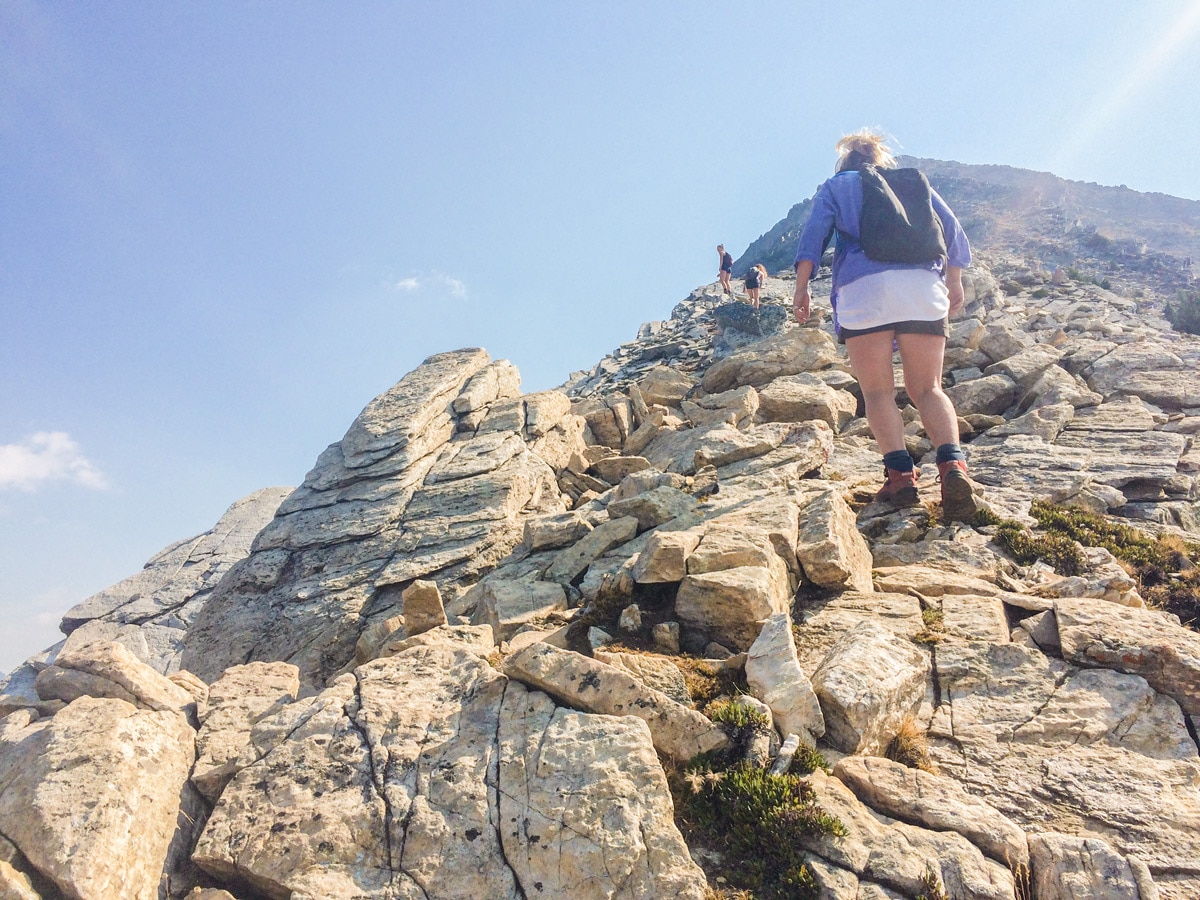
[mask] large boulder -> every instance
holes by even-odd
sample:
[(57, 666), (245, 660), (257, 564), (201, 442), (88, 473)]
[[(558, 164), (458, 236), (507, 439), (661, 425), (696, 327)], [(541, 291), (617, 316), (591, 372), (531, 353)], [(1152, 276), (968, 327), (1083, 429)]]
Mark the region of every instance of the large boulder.
[(835, 643), (811, 679), (820, 704), (826, 725), (826, 741), (845, 753), (881, 753), (898, 731), (906, 718), (916, 712), (925, 696), (926, 684), (931, 668), (927, 654), (889, 629), (871, 621), (863, 621), (847, 632)]
[(778, 613), (768, 618), (748, 652), (745, 665), (746, 678), (753, 695), (769, 707), (775, 724), (783, 737), (793, 733), (811, 746), (826, 731), (820, 705), (810, 681), (799, 665), (792, 635), (792, 620), (788, 613)]
[(1054, 609), (1064, 659), (1083, 665), (1104, 667), (1142, 676), (1158, 692), (1174, 699), (1187, 715), (1200, 715), (1200, 634), (1176, 624), (1161, 612), (1134, 608), (1091, 600), (1063, 598), (1055, 601)]
[(179, 813), (194, 755), (194, 732), (182, 714), (167, 710), (140, 709), (122, 699), (82, 697), (73, 701), (52, 718), (22, 727), (19, 712), (5, 719), (0, 732), (0, 832), (14, 844), (33, 867), (68, 897), (91, 900), (120, 897), (132, 900), (159, 900), (161, 880), (174, 854), (172, 844), (186, 845), (191, 834), (176, 835), (184, 821)]

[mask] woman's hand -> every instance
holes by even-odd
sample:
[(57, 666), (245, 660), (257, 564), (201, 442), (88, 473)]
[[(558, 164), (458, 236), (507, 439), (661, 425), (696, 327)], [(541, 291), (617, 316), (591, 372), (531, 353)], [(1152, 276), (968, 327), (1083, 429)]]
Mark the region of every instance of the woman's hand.
[(950, 303), (949, 314), (952, 318), (964, 308), (965, 296), (961, 278), (962, 272), (961, 267), (948, 267), (946, 271), (946, 285)]
[(811, 304), (812, 298), (811, 289), (807, 281), (805, 283), (797, 282), (793, 300), (793, 310), (796, 321), (800, 324), (804, 324), (809, 319), (811, 312)]
[(810, 318), (812, 296), (809, 281), (812, 275), (814, 267), (812, 262), (808, 260), (802, 260), (795, 265), (796, 276), (796, 284), (793, 301), (793, 310), (797, 323), (804, 324)]

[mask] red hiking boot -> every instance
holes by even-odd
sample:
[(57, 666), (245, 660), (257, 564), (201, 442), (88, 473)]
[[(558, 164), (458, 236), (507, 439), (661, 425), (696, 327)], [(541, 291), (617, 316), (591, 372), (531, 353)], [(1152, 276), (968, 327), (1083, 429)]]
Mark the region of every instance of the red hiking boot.
[(918, 469), (914, 468), (910, 471), (904, 472), (885, 467), (886, 483), (875, 495), (875, 501), (898, 507), (918, 506), (919, 502), (917, 487), (916, 483), (920, 473)]
[(961, 459), (938, 464), (941, 489), (943, 520), (947, 524), (954, 521), (970, 523), (979, 509), (972, 485), (968, 478), (966, 464)]

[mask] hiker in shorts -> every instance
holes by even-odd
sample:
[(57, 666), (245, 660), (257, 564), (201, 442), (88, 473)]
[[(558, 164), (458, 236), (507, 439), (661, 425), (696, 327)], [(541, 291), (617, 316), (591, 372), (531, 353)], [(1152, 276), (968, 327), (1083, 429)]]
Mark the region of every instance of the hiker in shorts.
[(744, 282), (745, 287), (747, 291), (750, 303), (757, 309), (760, 307), (760, 288), (765, 285), (767, 274), (765, 268), (760, 264), (758, 264), (747, 271)]
[(926, 187), (932, 207), (931, 228), (940, 220), (945, 256), (925, 262), (883, 262), (868, 257), (860, 241), (864, 204), (864, 183), (876, 183), (881, 178), (868, 168), (896, 169), (896, 162), (882, 135), (866, 130), (843, 137), (837, 144), (838, 159), (833, 176), (820, 186), (814, 198), (811, 215), (799, 238), (795, 260), (796, 280), (793, 309), (798, 322), (807, 321), (811, 310), (811, 278), (830, 239), (836, 235), (831, 297), (838, 339), (846, 345), (850, 363), (864, 395), (868, 423), (883, 455), (886, 480), (875, 499), (896, 507), (919, 505), (917, 483), (919, 472), (904, 442), (904, 422), (896, 403), (892, 360), (894, 345), (900, 350), (906, 393), (919, 410), (924, 429), (936, 448), (944, 521), (970, 522), (978, 507), (960, 444), (956, 410), (940, 386), (949, 318), (965, 305), (961, 274), (971, 259), (969, 243), (958, 221), (941, 197)]
[(733, 264), (733, 258), (725, 249), (723, 244), (719, 244), (716, 249), (720, 260), (719, 267), (719, 281), (725, 294), (732, 294), (730, 282)]

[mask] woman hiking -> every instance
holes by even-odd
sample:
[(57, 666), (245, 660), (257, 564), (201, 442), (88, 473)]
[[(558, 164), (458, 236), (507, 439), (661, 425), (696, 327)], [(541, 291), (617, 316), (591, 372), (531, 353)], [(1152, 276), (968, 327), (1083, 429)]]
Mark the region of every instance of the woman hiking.
[(866, 129), (838, 140), (835, 174), (817, 189), (810, 217), (800, 236), (795, 259), (796, 285), (793, 304), (796, 321), (804, 323), (811, 314), (810, 280), (831, 237), (836, 236), (831, 295), (838, 340), (845, 343), (852, 369), (864, 396), (868, 423), (883, 455), (887, 480), (875, 499), (897, 507), (918, 505), (917, 480), (920, 474), (904, 442), (904, 423), (896, 402), (892, 361), (894, 346), (900, 351), (906, 392), (919, 411), (926, 432), (935, 445), (944, 520), (970, 522), (978, 508), (959, 441), (957, 414), (940, 385), (949, 316), (960, 311), (965, 301), (960, 273), (971, 262), (970, 245), (955, 215), (936, 192), (929, 191), (934, 215), (941, 222), (946, 256), (924, 262), (883, 262), (868, 257), (861, 244), (864, 166), (883, 170), (896, 168), (895, 157), (881, 135)]
[(745, 276), (744, 283), (750, 302), (756, 310), (760, 308), (760, 289), (765, 285), (767, 278), (767, 274), (763, 265), (758, 264), (748, 270)]

